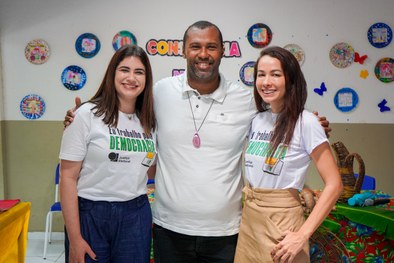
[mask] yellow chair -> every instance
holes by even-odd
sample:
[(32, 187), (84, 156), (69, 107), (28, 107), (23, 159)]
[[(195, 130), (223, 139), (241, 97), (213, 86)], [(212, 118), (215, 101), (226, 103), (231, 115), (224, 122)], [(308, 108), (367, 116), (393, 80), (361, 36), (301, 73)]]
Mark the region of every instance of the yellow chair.
[(54, 213), (61, 213), (61, 205), (59, 199), (59, 189), (58, 191), (59, 186), (60, 172), (59, 168), (60, 164), (57, 164), (55, 175), (55, 200), (53, 204), (52, 204), (48, 213), (47, 212), (46, 221), (45, 236), (43, 258), (46, 259), (47, 247), (48, 243), (50, 244), (51, 242), (52, 228), (52, 217)]

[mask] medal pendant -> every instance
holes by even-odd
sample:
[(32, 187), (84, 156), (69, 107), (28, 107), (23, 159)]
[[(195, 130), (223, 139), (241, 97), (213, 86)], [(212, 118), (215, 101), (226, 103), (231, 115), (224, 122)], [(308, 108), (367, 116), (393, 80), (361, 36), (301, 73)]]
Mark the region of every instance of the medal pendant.
[(200, 148), (201, 142), (200, 138), (198, 134), (199, 133), (195, 133), (192, 140), (193, 144), (194, 147), (196, 148)]

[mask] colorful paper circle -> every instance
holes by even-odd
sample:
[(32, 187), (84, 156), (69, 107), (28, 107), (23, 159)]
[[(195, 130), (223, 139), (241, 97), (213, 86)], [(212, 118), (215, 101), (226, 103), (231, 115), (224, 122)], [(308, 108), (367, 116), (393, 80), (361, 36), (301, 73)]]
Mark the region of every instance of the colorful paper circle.
[(284, 45), (284, 50), (285, 49), (292, 53), (295, 57), (299, 63), (301, 65), (302, 65), (305, 59), (305, 54), (303, 49), (299, 46), (295, 44), (289, 44), (285, 46)]
[(337, 92), (334, 97), (334, 103), (337, 109), (343, 112), (349, 112), (353, 110), (357, 106), (359, 99), (358, 100), (358, 95), (353, 89), (346, 87), (337, 91)]
[(75, 43), (75, 47), (78, 54), (83, 57), (86, 58), (91, 58), (95, 56), (99, 51), (101, 46), (99, 39), (93, 34), (89, 33), (85, 33), (80, 35), (77, 39)]
[(367, 34), (368, 38), (369, 41), (371, 45), (377, 48), (382, 48), (387, 46), (391, 43), (393, 35), (391, 29), (387, 24), (383, 23), (374, 23), (369, 29)]
[(20, 103), (20, 110), (23, 116), (27, 118), (28, 119), (38, 119), (44, 114), (45, 110), (45, 103), (43, 99), (38, 95), (34, 94), (29, 94), (22, 99)]
[(375, 76), (381, 81), (385, 83), (389, 83), (393, 81), (394, 81), (394, 59), (392, 58), (381, 58), (377, 63), (375, 67)]
[(113, 38), (112, 44), (115, 51), (119, 49), (121, 47), (128, 44), (131, 45), (136, 45), (137, 43), (136, 37), (130, 32), (128, 31), (121, 31), (117, 33)]
[(241, 81), (246, 85), (249, 86), (253, 86), (254, 82), (254, 68), (255, 62), (253, 61), (249, 61), (242, 66), (239, 73)]
[(28, 61), (34, 64), (42, 64), (46, 62), (49, 58), (50, 54), (49, 46), (48, 45), (44, 40), (40, 39), (36, 39), (31, 41), (26, 45), (25, 50), (25, 56)]
[(61, 80), (63, 84), (67, 89), (72, 90), (79, 90), (85, 85), (86, 81), (86, 75), (84, 70), (80, 67), (75, 65), (71, 65), (64, 69), (61, 76)]
[(250, 27), (247, 34), (247, 38), (249, 42), (253, 47), (258, 48), (262, 48), (268, 46), (272, 39), (272, 32), (270, 28), (266, 25), (262, 23), (257, 23)]
[(329, 58), (333, 65), (339, 68), (345, 68), (349, 66), (353, 63), (355, 54), (353, 47), (347, 43), (343, 42), (342, 43), (338, 43), (334, 45), (331, 49), (329, 53)]

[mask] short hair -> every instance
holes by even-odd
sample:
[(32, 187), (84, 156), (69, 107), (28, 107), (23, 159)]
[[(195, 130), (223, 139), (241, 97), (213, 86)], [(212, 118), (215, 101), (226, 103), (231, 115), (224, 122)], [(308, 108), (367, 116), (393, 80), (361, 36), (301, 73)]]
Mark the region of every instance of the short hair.
[(189, 26), (184, 33), (183, 40), (183, 50), (185, 49), (185, 45), (187, 37), (189, 30), (193, 28), (204, 29), (211, 27), (215, 28), (218, 32), (219, 36), (219, 40), (222, 46), (223, 44), (223, 39), (222, 34), (219, 28), (214, 24), (208, 21), (203, 20), (199, 20), (201, 21), (198, 21)]

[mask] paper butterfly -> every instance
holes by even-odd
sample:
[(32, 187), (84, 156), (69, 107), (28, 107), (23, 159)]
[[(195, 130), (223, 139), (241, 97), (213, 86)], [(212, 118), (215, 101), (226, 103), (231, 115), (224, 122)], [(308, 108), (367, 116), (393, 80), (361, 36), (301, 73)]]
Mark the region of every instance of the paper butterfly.
[(391, 109), (390, 107), (386, 106), (387, 102), (386, 98), (385, 100), (384, 98), (378, 105), (379, 109), (380, 107), (380, 112), (390, 111)]
[(357, 52), (355, 52), (355, 55), (354, 62), (359, 62), (357, 63), (363, 64), (365, 60), (368, 56), (366, 55), (364, 55), (360, 57), (360, 54)]
[(320, 88), (316, 88), (315, 87), (314, 92), (320, 95), (321, 96), (323, 96), (323, 93), (327, 91), (327, 89), (324, 82), (322, 82), (320, 86)]

